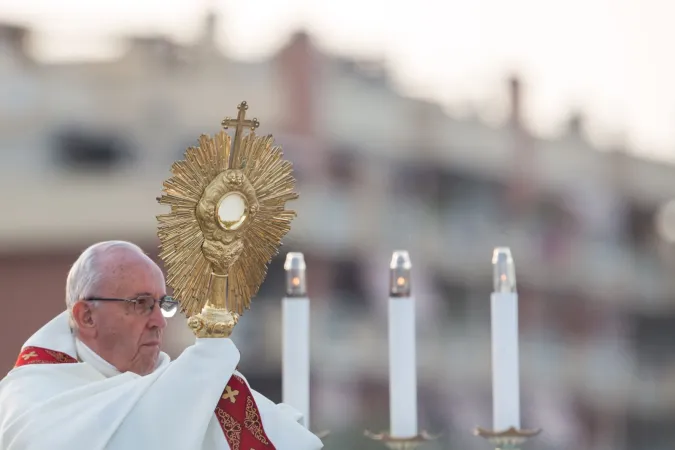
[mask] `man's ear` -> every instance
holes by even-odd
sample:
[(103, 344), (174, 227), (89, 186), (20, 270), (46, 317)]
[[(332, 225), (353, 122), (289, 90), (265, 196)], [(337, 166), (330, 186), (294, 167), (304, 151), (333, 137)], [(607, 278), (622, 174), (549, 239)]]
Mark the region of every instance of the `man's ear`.
[(73, 304), (72, 313), (73, 318), (79, 330), (81, 331), (94, 328), (94, 320), (92, 316), (92, 306), (86, 302), (82, 301)]

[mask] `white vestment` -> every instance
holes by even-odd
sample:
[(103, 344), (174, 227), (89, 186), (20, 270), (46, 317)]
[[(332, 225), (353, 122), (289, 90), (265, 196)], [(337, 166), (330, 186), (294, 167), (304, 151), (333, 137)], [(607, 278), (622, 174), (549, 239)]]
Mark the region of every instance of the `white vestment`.
[[(173, 362), (162, 352), (157, 369), (151, 374), (143, 376), (128, 372), (121, 373), (73, 337), (68, 324), (68, 313), (64, 312), (44, 326), (25, 343), (23, 347), (40, 347), (64, 353), (80, 361), (76, 363), (24, 365), (13, 369), (0, 383), (0, 450), (136, 450), (230, 450), (214, 411), (232, 374), (245, 378), (235, 370), (240, 358), (238, 350), (230, 339), (199, 339)], [(278, 450), (317, 450), (323, 447), (322, 441), (299, 423), (300, 413), (283, 403), (278, 405), (251, 389), (266, 435)]]

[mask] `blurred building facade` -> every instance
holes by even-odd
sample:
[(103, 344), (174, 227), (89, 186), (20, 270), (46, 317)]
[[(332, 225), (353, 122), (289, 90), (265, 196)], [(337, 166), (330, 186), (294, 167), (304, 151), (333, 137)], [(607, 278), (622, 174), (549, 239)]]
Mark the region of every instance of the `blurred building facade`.
[[(418, 303), (420, 424), (429, 429), (450, 428), (449, 440), (467, 448), (482, 448), (469, 433), (473, 426), (491, 424), (489, 308), (492, 247), (510, 245), (516, 260), (520, 297), (521, 354), (524, 425), (544, 427), (539, 448), (661, 449), (675, 441), (675, 359), (667, 352), (675, 343), (675, 255), (670, 241), (675, 240), (675, 167), (634, 157), (623, 148), (594, 149), (585, 138), (582, 115), (573, 115), (565, 132), (553, 141), (534, 137), (522, 120), (523, 83), (514, 78), (505, 86), (511, 97), (510, 121), (495, 128), (476, 118), (452, 118), (438, 105), (399, 94), (383, 68), (319, 52), (308, 36), (299, 32), (275, 56), (263, 61), (246, 63), (226, 57), (213, 42), (216, 17), (209, 17), (201, 40), (183, 47), (160, 35), (131, 38), (125, 55), (111, 61), (46, 64), (33, 59), (27, 49), (30, 31), (11, 25), (0, 25), (0, 189), (4, 212), (0, 221), (0, 283), (4, 308), (0, 369), (9, 370), (24, 339), (61, 309), (66, 271), (82, 249), (99, 240), (130, 239), (156, 256), (156, 215), (164, 211), (155, 201), (173, 162), (203, 133), (215, 133), (225, 115), (235, 115), (238, 102), (247, 100), (250, 114), (261, 119), (260, 133), (273, 133), (295, 167), (301, 198), (291, 206), (299, 214), (278, 258), (272, 262), (267, 280), (234, 336), (243, 353), (242, 368), (259, 390), (280, 400), (279, 300), (283, 294), (283, 258), (287, 250), (305, 252), (313, 307), (313, 422), (332, 429), (387, 426), (386, 308), (388, 259), (393, 249), (408, 248), (414, 263), (414, 287)], [(172, 321), (166, 350), (175, 355), (191, 340), (182, 318)]]

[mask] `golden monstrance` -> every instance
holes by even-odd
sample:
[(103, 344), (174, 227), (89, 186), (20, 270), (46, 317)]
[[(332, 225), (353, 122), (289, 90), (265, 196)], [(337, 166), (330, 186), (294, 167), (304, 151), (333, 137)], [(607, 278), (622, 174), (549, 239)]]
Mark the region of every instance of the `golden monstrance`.
[(197, 147), (189, 147), (185, 153), (185, 159), (175, 162), (171, 168), (172, 176), (163, 183), (163, 193), (157, 202), (170, 206), (170, 213), (157, 216), (161, 258), (167, 270), (167, 284), (173, 288), (175, 298), (179, 301), (181, 310), (188, 318), (188, 325), (198, 337), (226, 337), (230, 335), (240, 316), (250, 305), (266, 275), (268, 262), (278, 253), (282, 238), (290, 231), (290, 224), (296, 212), (284, 209), (286, 202), (297, 198), (291, 163), (284, 159), (281, 147), (275, 146), (273, 136), (257, 136), (254, 131), (259, 125), (258, 119), (246, 120), (247, 103), (243, 101), (238, 107), (238, 119), (226, 118), (222, 123), (224, 129), (234, 128), (234, 141), (223, 129), (213, 137), (201, 135)]

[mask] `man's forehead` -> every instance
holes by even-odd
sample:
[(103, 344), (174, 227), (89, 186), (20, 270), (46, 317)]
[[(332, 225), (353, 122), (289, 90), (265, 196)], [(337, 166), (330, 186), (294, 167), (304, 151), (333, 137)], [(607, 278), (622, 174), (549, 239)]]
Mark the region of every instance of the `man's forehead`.
[(106, 264), (121, 265), (152, 264), (152, 260), (144, 254), (134, 249), (121, 247), (122, 248), (114, 248), (109, 250), (101, 255), (102, 262)]
[(161, 270), (153, 260), (146, 255), (132, 249), (121, 248), (115, 249), (103, 255), (99, 263), (99, 268), (102, 272), (120, 275), (127, 273), (135, 273), (140, 272), (151, 273), (163, 276)]
[(162, 295), (165, 288), (164, 276), (159, 267), (150, 260), (145, 261), (137, 259), (128, 261), (121, 260), (111, 261), (102, 268), (103, 274), (101, 281), (101, 287), (107, 290), (113, 290), (128, 297), (131, 295)]

